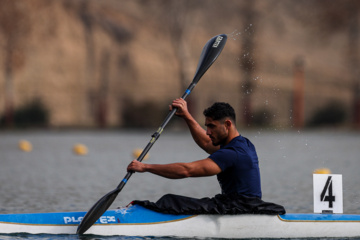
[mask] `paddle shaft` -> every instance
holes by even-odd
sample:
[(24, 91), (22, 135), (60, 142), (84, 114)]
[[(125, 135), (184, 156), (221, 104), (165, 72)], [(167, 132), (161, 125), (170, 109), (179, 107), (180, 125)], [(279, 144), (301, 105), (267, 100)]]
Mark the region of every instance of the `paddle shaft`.
[[(182, 98), (185, 99), (191, 92), (200, 79), (207, 70), (213, 63), (217, 58), (221, 52), (226, 42), (227, 38), (226, 34), (222, 34), (212, 38), (207, 42), (202, 51), (198, 65), (194, 78), (192, 82), (183, 94)], [(108, 193), (98, 200), (85, 215), (78, 227), (77, 234), (82, 234), (94, 224), (104, 212), (108, 209), (127, 182), (134, 172), (129, 172), (128, 171), (126, 175), (117, 187), (112, 191)], [(151, 139), (140, 155), (137, 160), (141, 162), (156, 141), (160, 136), (165, 127), (176, 112), (178, 108), (173, 108), (169, 113), (157, 131), (153, 134)]]
[[(173, 108), (172, 111), (170, 111), (165, 119), (161, 125), (155, 133), (150, 137), (152, 137), (151, 139), (137, 159), (137, 160), (141, 162), (146, 155), (160, 136), (162, 132), (171, 119), (175, 114), (177, 110), (177, 108)], [(127, 172), (127, 173), (124, 178), (117, 187), (117, 190), (120, 192), (130, 178), (132, 176), (133, 172)], [(196, 85), (196, 82), (192, 82), (181, 97), (182, 99), (186, 99), (186, 98), (191, 92)]]

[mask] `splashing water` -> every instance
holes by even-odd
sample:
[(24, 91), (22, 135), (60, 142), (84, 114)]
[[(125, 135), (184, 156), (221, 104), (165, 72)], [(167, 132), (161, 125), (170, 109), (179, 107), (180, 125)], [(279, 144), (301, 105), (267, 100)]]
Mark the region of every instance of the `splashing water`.
[(236, 29), (231, 33), (226, 35), (228, 36), (228, 37), (233, 39), (234, 40), (238, 40), (239, 39), (241, 34), (243, 33), (241, 32)]
[(242, 32), (237, 29), (236, 29), (231, 33), (227, 34), (229, 38), (231, 38), (236, 41), (236, 40), (240, 39), (241, 35), (246, 32), (247, 33), (252, 33), (253, 31), (253, 26), (252, 24), (248, 24), (250, 25)]
[(253, 32), (253, 25), (251, 24), (249, 24), (249, 26), (245, 28), (246, 29), (242, 32), (237, 29), (236, 29), (231, 33), (226, 35), (230, 38), (234, 40), (236, 40), (240, 39), (241, 35), (246, 32), (247, 34), (248, 32), (248, 34)]

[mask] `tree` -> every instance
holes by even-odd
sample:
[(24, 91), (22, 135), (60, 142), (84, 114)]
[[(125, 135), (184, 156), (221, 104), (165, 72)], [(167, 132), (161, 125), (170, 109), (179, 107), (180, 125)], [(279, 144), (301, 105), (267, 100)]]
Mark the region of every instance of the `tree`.
[(13, 76), (15, 71), (23, 67), (25, 63), (25, 57), (24, 50), (26, 43), (26, 36), (30, 30), (29, 18), (27, 14), (27, 7), (28, 1), (0, 0), (0, 32), (2, 33), (4, 40), (4, 44), (1, 46), (4, 50), (4, 65), (5, 91), (4, 95), (5, 99), (5, 121), (7, 126), (11, 126), (13, 122), (14, 102)]
[(240, 53), (241, 58), (241, 69), (243, 74), (244, 82), (242, 83), (242, 87), (244, 99), (243, 105), (244, 117), (244, 121), (245, 125), (250, 125), (252, 120), (251, 121), (252, 116), (251, 95), (253, 88), (252, 80), (255, 69), (255, 61), (253, 56), (254, 46), (255, 30), (253, 26), (256, 19), (256, 14), (254, 10), (254, 1), (247, 1), (242, 10), (243, 18), (243, 22), (245, 31), (242, 40), (242, 49)]

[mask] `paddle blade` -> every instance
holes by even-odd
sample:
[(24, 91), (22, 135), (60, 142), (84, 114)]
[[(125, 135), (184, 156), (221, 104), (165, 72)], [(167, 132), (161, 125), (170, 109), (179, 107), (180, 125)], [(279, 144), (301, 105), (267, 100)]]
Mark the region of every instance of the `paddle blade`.
[(204, 74), (214, 62), (220, 54), (222, 51), (224, 47), (227, 40), (227, 35), (225, 34), (220, 34), (210, 39), (205, 45), (202, 51), (197, 68), (193, 81), (196, 84)]
[(88, 230), (106, 211), (108, 209), (115, 199), (120, 191), (117, 187), (116, 189), (115, 189), (104, 196), (88, 211), (82, 220), (77, 229), (77, 234), (82, 234)]

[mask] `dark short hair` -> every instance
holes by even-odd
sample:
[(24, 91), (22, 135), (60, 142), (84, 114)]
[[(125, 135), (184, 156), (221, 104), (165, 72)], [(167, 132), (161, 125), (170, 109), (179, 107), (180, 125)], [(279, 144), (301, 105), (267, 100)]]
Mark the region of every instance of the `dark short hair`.
[(209, 117), (213, 119), (214, 120), (221, 120), (227, 117), (231, 119), (235, 124), (236, 118), (235, 112), (233, 108), (230, 104), (222, 102), (215, 102), (212, 106), (206, 109), (205, 109), (203, 113), (205, 117)]

